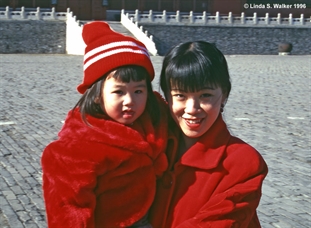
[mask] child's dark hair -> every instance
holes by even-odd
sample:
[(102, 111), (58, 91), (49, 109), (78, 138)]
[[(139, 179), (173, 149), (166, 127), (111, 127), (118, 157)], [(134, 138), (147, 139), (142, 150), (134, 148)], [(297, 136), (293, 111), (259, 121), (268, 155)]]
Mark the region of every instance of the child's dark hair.
[(171, 49), (164, 59), (160, 79), (161, 88), (167, 99), (167, 92), (171, 90), (172, 86), (184, 91), (195, 92), (207, 85), (214, 87), (220, 87), (224, 95), (228, 97), (231, 89), (231, 83), (226, 60), (224, 56), (213, 44), (203, 41), (197, 41), (193, 42), (187, 42), (179, 45)]
[(73, 110), (78, 107), (80, 111), (82, 119), (85, 123), (89, 125), (86, 118), (86, 114), (98, 118), (103, 118), (107, 117), (106, 113), (102, 110), (101, 105), (95, 102), (95, 99), (102, 96), (101, 88), (103, 83), (108, 75), (115, 70), (114, 74), (112, 77), (123, 82), (128, 83), (132, 80), (136, 82), (146, 80), (147, 90), (147, 99), (146, 106), (145, 110), (150, 114), (153, 124), (156, 125), (159, 121), (160, 118), (159, 113), (160, 108), (156, 97), (153, 92), (152, 85), (151, 86), (150, 76), (145, 68), (140, 66), (134, 65), (128, 65), (119, 67), (107, 73), (97, 81), (85, 92), (77, 103), (74, 107)]

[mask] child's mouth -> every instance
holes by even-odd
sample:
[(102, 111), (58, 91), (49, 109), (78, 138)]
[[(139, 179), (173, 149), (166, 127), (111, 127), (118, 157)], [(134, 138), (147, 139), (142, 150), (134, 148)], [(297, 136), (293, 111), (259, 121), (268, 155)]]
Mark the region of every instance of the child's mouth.
[(135, 112), (130, 110), (125, 110), (127, 111), (123, 111), (122, 114), (123, 114), (123, 118), (128, 119), (132, 118), (133, 117)]

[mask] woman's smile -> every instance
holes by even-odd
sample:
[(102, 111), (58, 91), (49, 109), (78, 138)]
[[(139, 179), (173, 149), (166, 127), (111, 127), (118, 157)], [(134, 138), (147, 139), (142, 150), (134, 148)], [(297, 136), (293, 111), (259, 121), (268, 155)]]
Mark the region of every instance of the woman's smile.
[(186, 125), (191, 129), (195, 129), (199, 128), (202, 122), (203, 122), (203, 118), (192, 119), (184, 118), (183, 118), (185, 122)]

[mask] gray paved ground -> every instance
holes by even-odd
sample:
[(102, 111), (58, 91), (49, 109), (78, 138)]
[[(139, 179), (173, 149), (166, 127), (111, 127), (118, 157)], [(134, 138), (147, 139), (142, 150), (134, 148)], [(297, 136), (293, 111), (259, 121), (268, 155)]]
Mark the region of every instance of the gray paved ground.
[[(239, 136), (259, 150), (267, 162), (270, 170), (263, 187), (263, 195), (259, 209), (259, 217), (264, 228), (311, 227), (311, 193), (311, 149), (310, 145), (311, 119), (310, 113), (311, 99), (311, 56), (227, 56), (231, 74), (233, 86), (232, 92), (225, 110), (225, 119), (234, 135)], [(55, 139), (67, 112), (73, 106), (80, 96), (75, 89), (82, 76), (82, 56), (52, 55), (0, 55), (0, 178), (0, 227), (26, 228), (46, 227), (44, 205), (42, 199), (40, 157), (43, 149), (50, 142)], [(152, 57), (158, 76), (159, 74), (162, 57)], [(156, 82), (154, 88), (158, 89)]]

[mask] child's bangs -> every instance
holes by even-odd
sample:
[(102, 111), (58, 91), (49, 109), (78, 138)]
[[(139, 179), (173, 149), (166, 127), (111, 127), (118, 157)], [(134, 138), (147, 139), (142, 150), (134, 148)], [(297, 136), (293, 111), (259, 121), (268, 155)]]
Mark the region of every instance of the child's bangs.
[(119, 80), (126, 83), (129, 83), (131, 80), (137, 82), (137, 81), (141, 81), (149, 77), (148, 72), (143, 67), (139, 66), (134, 66), (130, 65), (132, 66), (127, 66), (118, 68), (115, 73), (113, 77), (117, 80)]
[(198, 91), (205, 87), (210, 87), (214, 88), (219, 87), (214, 75), (209, 66), (210, 64), (199, 59), (195, 58), (184, 58), (178, 63), (171, 63), (167, 68), (166, 73), (167, 83), (170, 87), (170, 89), (177, 89), (186, 92), (193, 92)]

